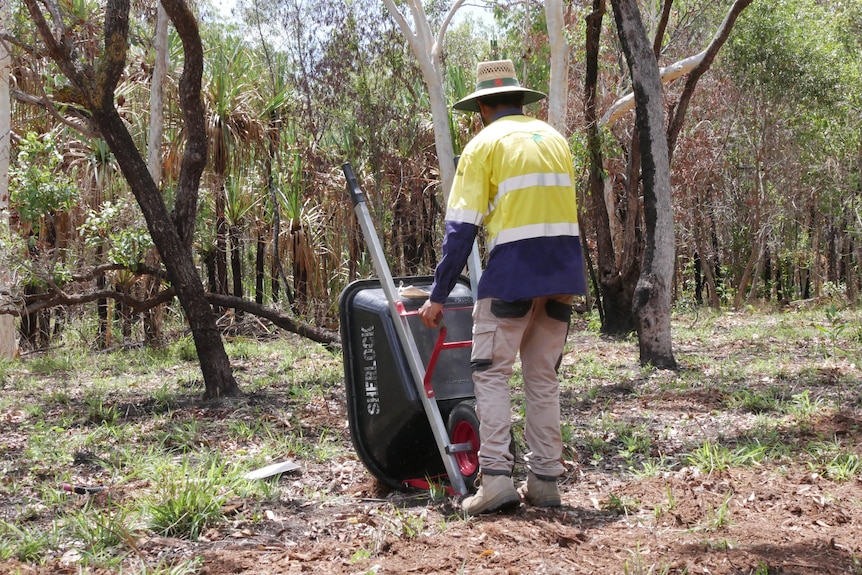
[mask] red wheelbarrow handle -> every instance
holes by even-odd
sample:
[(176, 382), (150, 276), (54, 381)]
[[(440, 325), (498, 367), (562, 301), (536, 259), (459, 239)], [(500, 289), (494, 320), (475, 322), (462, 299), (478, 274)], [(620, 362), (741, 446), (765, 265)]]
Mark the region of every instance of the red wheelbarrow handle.
[(445, 342), (447, 331), (446, 325), (442, 325), (439, 330), (438, 336), (433, 350), (427, 366), (423, 382), (426, 394), (429, 398), (434, 397), (434, 391), (431, 382), (432, 375), (437, 363), (441, 351), (445, 349), (452, 349), (469, 347), (473, 344), (471, 340), (450, 342)]
[[(467, 340), (451, 342), (446, 342), (447, 329), (441, 318), (441, 322), (437, 339), (426, 369), (423, 381), (425, 391), (427, 398), (433, 398), (435, 394), (431, 383), (431, 379), (441, 351), (445, 349), (453, 349), (469, 347), (472, 345), (472, 340)], [(399, 314), (404, 317), (418, 315), (418, 311), (407, 311), (403, 304), (399, 299), (395, 304)], [(468, 307), (463, 308), (448, 308), (450, 311), (460, 309), (472, 309)]]

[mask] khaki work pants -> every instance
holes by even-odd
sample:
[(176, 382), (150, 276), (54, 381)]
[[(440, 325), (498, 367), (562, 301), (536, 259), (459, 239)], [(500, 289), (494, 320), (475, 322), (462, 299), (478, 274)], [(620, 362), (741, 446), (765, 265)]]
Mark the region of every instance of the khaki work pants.
[(557, 376), (557, 365), (564, 346), (572, 311), (573, 295), (560, 295), (513, 302), (485, 298), (477, 301), (473, 311), (473, 342), (471, 362), (481, 439), (479, 461), (482, 472), (487, 475), (511, 475), (514, 463), (510, 449), (511, 429), (511, 410), (510, 381), (516, 356), (520, 353), (524, 384), (527, 453), (525, 457), (528, 467), (535, 475), (551, 478), (564, 474), (560, 425), (559, 382)]

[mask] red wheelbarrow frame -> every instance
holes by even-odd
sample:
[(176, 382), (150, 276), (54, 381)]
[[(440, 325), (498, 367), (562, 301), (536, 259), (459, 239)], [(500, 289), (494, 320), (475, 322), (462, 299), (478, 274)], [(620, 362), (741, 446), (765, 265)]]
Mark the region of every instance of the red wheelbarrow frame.
[[(472, 425), (462, 421), (456, 424), (450, 435), (451, 444), (447, 447), (447, 452), (453, 455), (461, 475), (469, 477), (478, 470), (478, 460), (479, 438), (477, 431)], [(445, 350), (472, 347), (472, 340), (466, 340), (446, 342), (447, 329), (442, 319), (437, 338), (426, 368), (423, 384), (426, 397), (433, 399), (435, 394), (431, 381), (441, 352)], [(430, 489), (429, 480), (416, 478), (405, 480), (404, 485), (414, 488), (423, 489)], [(395, 303), (400, 316), (405, 317), (418, 315), (418, 311), (407, 311), (400, 300)], [(473, 308), (467, 307), (451, 307), (447, 311), (457, 311)], [(455, 493), (452, 486), (446, 486), (447, 491), (451, 494)]]

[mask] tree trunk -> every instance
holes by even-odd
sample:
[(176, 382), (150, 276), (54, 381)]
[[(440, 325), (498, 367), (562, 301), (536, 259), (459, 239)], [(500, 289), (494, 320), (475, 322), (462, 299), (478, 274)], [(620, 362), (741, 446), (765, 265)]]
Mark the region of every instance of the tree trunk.
[(241, 234), (238, 226), (230, 226), (229, 231), (232, 277), (233, 291), (233, 295), (238, 298), (243, 298), (242, 256)]
[[(859, 289), (858, 285), (860, 268), (862, 265), (862, 243), (855, 238), (855, 234), (848, 233), (848, 240), (850, 244), (847, 250), (847, 254), (849, 267), (847, 283), (848, 287), (848, 298), (851, 303), (855, 303), (858, 297)], [(857, 151), (856, 166), (856, 185), (850, 200), (852, 211), (849, 213), (855, 213), (858, 208), (858, 199), (862, 194), (862, 139), (861, 137)], [(847, 227), (851, 227), (850, 223)]]
[[(595, 225), (597, 256), (598, 279), (602, 320), (601, 332), (608, 335), (625, 336), (635, 331), (631, 305), (638, 273), (637, 258), (632, 255), (625, 260), (633, 266), (617, 265), (616, 248), (625, 251), (626, 238), (621, 234), (615, 245), (612, 226), (615, 215), (614, 199), (605, 200), (605, 189), (612, 190), (612, 184), (604, 168), (604, 162), (601, 146), (600, 122), (598, 118), (596, 106), (596, 94), (598, 82), (598, 52), (603, 17), (606, 11), (605, 0), (593, 0), (593, 12), (587, 16), (585, 94), (585, 117), (590, 158), (589, 185), (590, 191), (588, 201), (590, 212), (583, 220)], [(639, 211), (637, 197), (628, 196), (626, 211), (628, 221), (635, 222)], [(635, 226), (633, 222), (629, 230), (634, 234)]]
[(265, 170), (267, 185), (268, 198), (272, 206), (272, 264), (271, 268), (272, 282), (272, 302), (279, 301), (281, 284), (283, 284), (291, 308), (296, 312), (294, 297), (280, 258), (281, 208), (277, 195), (274, 171), (274, 166), (278, 165), (278, 153), (280, 141), (279, 130), (280, 121), (274, 110), (270, 113), (270, 120), (268, 142), (268, 152), (265, 162)]
[[(716, 310), (720, 309), (720, 300), (718, 296), (716, 281), (713, 271), (713, 265), (715, 257), (712, 250), (707, 250), (705, 240), (703, 236), (703, 230), (707, 229), (704, 224), (703, 219), (699, 217), (701, 225), (695, 227), (694, 234), (695, 246), (701, 260), (701, 269), (707, 289), (709, 305)], [(699, 212), (703, 209), (698, 196), (698, 207), (696, 208)]]
[(640, 352), (640, 363), (664, 369), (675, 369), (677, 365), (672, 352), (670, 317), (670, 284), (672, 279), (674, 256), (674, 238), (670, 188), (669, 160), (664, 118), (662, 91), (659, 69), (635, 0), (612, 0), (615, 19), (621, 42), (631, 72), (636, 104), (636, 124), (640, 139), (644, 203), (645, 233), (645, 247), (641, 274), (636, 286), (633, 301), (633, 312), (636, 318)]
[(846, 212), (842, 222), (841, 232), (842, 240), (842, 247), (840, 255), (840, 260), (841, 272), (839, 280), (844, 282), (846, 286), (846, 295), (848, 300), (851, 304), (855, 303), (857, 298), (856, 273), (856, 266), (854, 260), (854, 255), (855, 245), (852, 232), (852, 223), (851, 218)]
[(264, 231), (260, 225), (257, 232), (255, 259), (255, 302), (262, 306), (264, 299), (264, 287), (266, 274), (265, 265), (266, 247), (267, 243), (264, 237)]
[[(96, 307), (99, 327), (98, 330), (97, 347), (100, 349), (106, 349), (110, 346), (111, 330), (111, 325), (109, 304), (109, 300), (105, 298), (99, 298), (96, 303)], [(98, 291), (104, 290), (107, 282), (105, 274), (99, 274), (96, 280), (96, 286)], [(101, 264), (103, 260), (104, 247), (100, 242), (96, 249), (96, 261)]]
[(604, 198), (605, 174), (596, 103), (596, 95), (598, 79), (598, 56), (602, 23), (606, 9), (605, 0), (593, 0), (593, 11), (587, 17), (585, 91), (585, 117), (590, 158), (589, 185), (590, 192), (585, 207), (589, 206), (589, 213), (580, 220), (595, 226), (599, 291), (599, 304), (603, 317), (601, 331), (606, 334), (626, 335), (634, 330), (630, 312), (632, 292), (626, 292), (625, 287), (628, 283), (624, 281), (616, 264), (610, 218)]
[(162, 162), (161, 145), (163, 136), (164, 118), (164, 86), (169, 61), (168, 52), (168, 26), (169, 18), (163, 6), (159, 4), (157, 14), (154, 49), (155, 49), (154, 64), (150, 95), (150, 115), (148, 139), (147, 160), (149, 171), (155, 183), (159, 187), (162, 177)]
[(816, 205), (816, 199), (812, 196), (810, 199), (810, 219), (809, 228), (811, 231), (811, 261), (809, 277), (813, 284), (813, 296), (818, 297), (822, 296), (822, 275), (820, 261), (820, 253), (821, 225), (822, 219), (819, 211)]
[(562, 0), (546, 0), (545, 5), (546, 20), (550, 53), (550, 76), (548, 94), (548, 123), (568, 138), (567, 114), (568, 94), (568, 44), (566, 40), (563, 4)]
[(761, 258), (764, 232), (760, 231), (752, 244), (751, 251), (742, 275), (739, 282), (737, 292), (734, 298), (734, 309), (740, 309), (744, 298), (748, 302), (746, 295), (749, 290), (749, 286), (755, 276), (755, 270), (757, 263)]
[(93, 110), (93, 119), (115, 156), (146, 219), (148, 228), (167, 270), (169, 278), (176, 289), (178, 298), (185, 312), (193, 335), (206, 388), (205, 397), (209, 398), (236, 395), (239, 390), (231, 371), (230, 364), (215, 322), (213, 311), (206, 298), (202, 284), (193, 261), (190, 247), (181, 240), (158, 190), (120, 117), (112, 106), (109, 110)]
[(228, 227), (225, 215), (225, 180), (220, 176), (218, 179), (219, 183), (214, 186), (216, 195), (215, 200), (215, 244), (213, 249), (215, 258), (216, 293), (225, 294), (229, 294), (228, 287), (227, 256), (228, 248)]
[[(429, 22), (421, 0), (408, 0), (402, 3), (394, 0), (383, 0), (390, 14), (395, 20), (416, 58), (428, 91), (431, 108), (436, 150), (440, 172), (440, 183), (446, 204), (455, 173), (454, 155), (449, 118), (449, 110), (443, 85), (442, 68), (442, 55), (445, 34), (456, 11), (464, 4), (465, 0), (456, 0), (446, 13), (436, 36), (432, 34)], [(400, 10), (401, 5), (410, 9), (410, 19), (406, 18)], [(416, 30), (411, 28), (411, 21)]]
[[(7, 43), (0, 41), (0, 238), (9, 233), (10, 222), (8, 209), (9, 205), (9, 171), (11, 147), (11, 106), (9, 81), (12, 62)], [(13, 316), (2, 314), (0, 318), (0, 358), (14, 358), (18, 352), (18, 343)], [(5, 34), (11, 31), (11, 1), (3, 0), (0, 3), (0, 33)], [(0, 271), (0, 292), (6, 292), (8, 287), (12, 282), (11, 272), (4, 267)]]
[[(168, 28), (169, 18), (163, 6), (158, 5), (154, 47), (155, 52), (150, 94), (150, 114), (147, 155), (148, 169), (157, 187), (161, 187), (162, 173), (162, 155), (161, 146), (163, 138), (164, 120), (164, 87), (169, 64), (168, 43)], [(165, 304), (146, 310), (143, 315), (145, 341), (150, 345), (160, 344)], [(160, 287), (161, 279), (150, 276), (143, 276), (140, 287), (145, 299), (155, 293)], [(157, 250), (150, 250), (146, 257), (150, 265), (159, 266)]]

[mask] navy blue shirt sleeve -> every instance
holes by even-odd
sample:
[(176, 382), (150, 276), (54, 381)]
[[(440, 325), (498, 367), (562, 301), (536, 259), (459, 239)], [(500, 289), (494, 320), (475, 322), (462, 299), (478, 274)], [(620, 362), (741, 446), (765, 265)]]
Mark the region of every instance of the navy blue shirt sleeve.
[(442, 248), (442, 257), (436, 269), (429, 299), (436, 303), (444, 303), (457, 282), (466, 263), (479, 229), (476, 225), (467, 223), (450, 221), (446, 220), (445, 225), (445, 235)]

